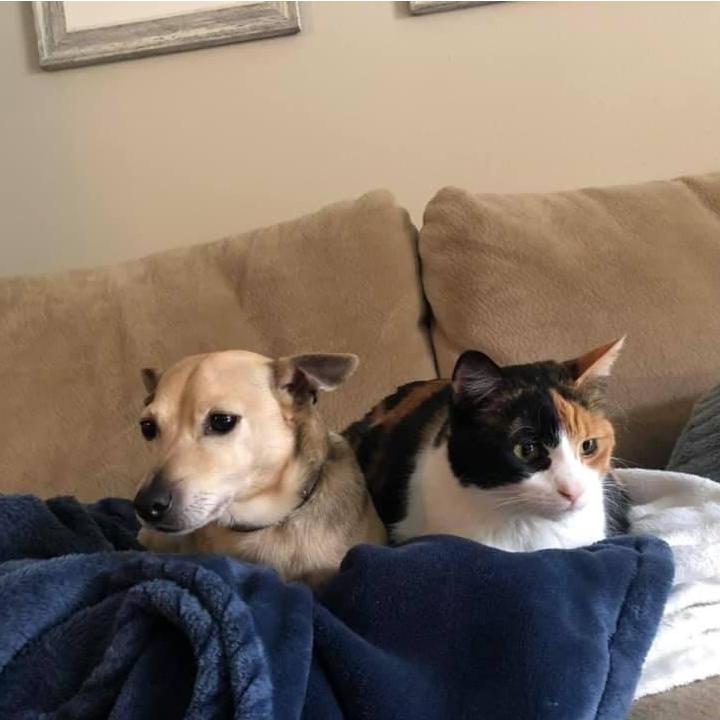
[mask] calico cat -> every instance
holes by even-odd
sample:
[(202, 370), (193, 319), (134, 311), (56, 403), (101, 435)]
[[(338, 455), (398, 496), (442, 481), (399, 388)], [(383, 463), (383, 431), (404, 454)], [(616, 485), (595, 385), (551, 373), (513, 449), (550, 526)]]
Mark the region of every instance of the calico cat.
[(468, 350), (459, 357), (451, 380), (416, 381), (400, 388), (344, 432), (358, 457), (379, 514), (397, 541), (421, 535), (441, 533), (462, 536), (509, 551), (579, 547), (628, 530), (626, 494), (611, 473), (611, 458), (615, 441), (614, 429), (603, 410), (604, 382), (623, 345), (624, 337), (573, 360), (500, 367), (482, 353)]

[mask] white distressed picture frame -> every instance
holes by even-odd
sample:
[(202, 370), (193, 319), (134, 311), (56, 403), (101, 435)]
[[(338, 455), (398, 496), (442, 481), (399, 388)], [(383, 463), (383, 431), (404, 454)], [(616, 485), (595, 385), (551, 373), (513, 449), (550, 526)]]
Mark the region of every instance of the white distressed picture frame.
[(67, 31), (64, 2), (47, 2), (33, 2), (33, 8), (41, 67), (48, 70), (121, 60), (227, 44), (296, 33), (300, 31), (298, 2), (256, 2), (110, 26)]
[(416, 0), (408, 2), (411, 14), (420, 15), (455, 10), (470, 7), (486, 5), (496, 3), (489, 1), (467, 0)]

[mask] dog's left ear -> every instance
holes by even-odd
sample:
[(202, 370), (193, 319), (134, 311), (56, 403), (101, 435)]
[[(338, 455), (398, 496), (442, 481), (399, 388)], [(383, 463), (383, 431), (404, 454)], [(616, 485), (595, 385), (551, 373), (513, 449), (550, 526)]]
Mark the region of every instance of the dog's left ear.
[(358, 367), (359, 359), (356, 355), (350, 354), (305, 354), (282, 358), (276, 362), (276, 381), (279, 388), (289, 393), (298, 401), (303, 401), (309, 399), (316, 400), (318, 390), (329, 391), (334, 390), (346, 381)]
[(145, 405), (150, 404), (154, 398), (154, 394), (160, 379), (160, 372), (153, 368), (143, 368), (141, 371), (142, 378), (144, 386), (148, 394), (145, 400)]
[(141, 371), (144, 387), (148, 393), (152, 393), (156, 390), (160, 377), (160, 373), (154, 368), (145, 367)]

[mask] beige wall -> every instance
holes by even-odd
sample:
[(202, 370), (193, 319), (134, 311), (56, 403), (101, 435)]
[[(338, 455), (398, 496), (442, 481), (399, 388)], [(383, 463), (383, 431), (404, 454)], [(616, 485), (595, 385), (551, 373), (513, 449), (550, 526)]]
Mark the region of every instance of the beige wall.
[(328, 202), (380, 186), (390, 187), (419, 223), (424, 205), (436, 188), (450, 183), (485, 191), (526, 191), (631, 181), (720, 169), (720, 3), (501, 4), (423, 17), (408, 17), (403, 3), (303, 4), (303, 31), (296, 36), (154, 58), (50, 73), (37, 69), (29, 4), (3, 3), (0, 14), (0, 273), (38, 271), (113, 261), (168, 247), (214, 238), (303, 213)]

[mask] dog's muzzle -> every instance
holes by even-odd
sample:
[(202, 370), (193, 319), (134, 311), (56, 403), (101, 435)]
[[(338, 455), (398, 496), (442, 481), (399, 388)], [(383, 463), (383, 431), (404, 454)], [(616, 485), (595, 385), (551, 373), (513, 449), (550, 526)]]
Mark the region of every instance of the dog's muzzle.
[(156, 474), (147, 485), (139, 490), (134, 500), (134, 507), (138, 516), (147, 523), (154, 526), (160, 526), (167, 524), (173, 505), (173, 495), (167, 483), (160, 474)]

